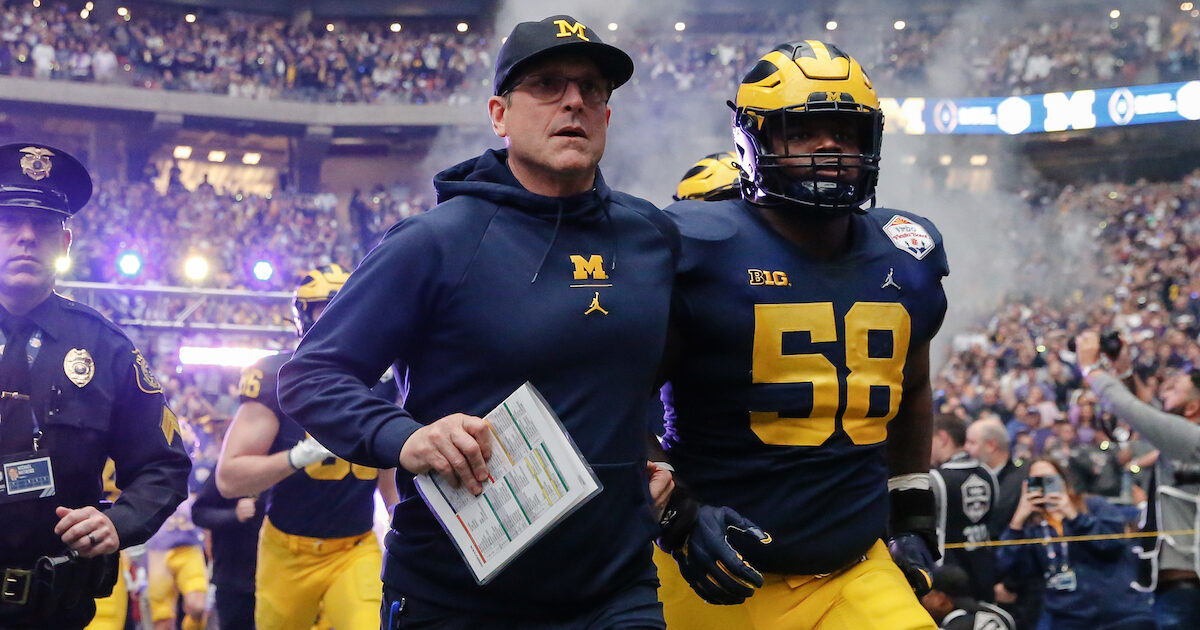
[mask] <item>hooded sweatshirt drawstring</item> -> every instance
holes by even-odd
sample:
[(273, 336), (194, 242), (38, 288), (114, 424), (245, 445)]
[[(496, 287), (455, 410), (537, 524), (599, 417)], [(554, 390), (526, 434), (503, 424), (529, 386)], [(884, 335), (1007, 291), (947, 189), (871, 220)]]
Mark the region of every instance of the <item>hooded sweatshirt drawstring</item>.
[[(531, 284), (535, 283), (539, 274), (545, 263), (558, 235), (563, 215), (563, 204), (561, 200), (557, 204), (558, 210), (554, 227), (551, 238), (531, 279)], [(605, 212), (607, 217), (607, 208)]]

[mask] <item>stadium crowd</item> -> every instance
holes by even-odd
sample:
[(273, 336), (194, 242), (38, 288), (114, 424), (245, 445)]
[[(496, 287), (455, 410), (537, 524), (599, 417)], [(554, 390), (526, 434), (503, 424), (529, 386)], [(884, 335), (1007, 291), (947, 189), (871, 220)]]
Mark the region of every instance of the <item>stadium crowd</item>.
[[(474, 26), (466, 33), (451, 32), (449, 25), (415, 23), (395, 33), (388, 24), (304, 22), (237, 12), (205, 12), (189, 23), (183, 9), (152, 4), (134, 5), (128, 16), (83, 16), (60, 3), (33, 4), (7, 0), (0, 9), (0, 75), (125, 84), (151, 89), (224, 94), (235, 97), (346, 103), (461, 103), (485, 93), (492, 63), (489, 29)], [(640, 96), (661, 95), (663, 85), (674, 91), (716, 91), (723, 95), (761, 50), (779, 43), (782, 33), (804, 33), (834, 41), (866, 42), (855, 47), (883, 93), (902, 95), (912, 89), (929, 95), (978, 96), (1038, 93), (1066, 83), (1080, 88), (1176, 81), (1193, 77), (1200, 66), (1200, 18), (1174, 8), (1111, 19), (1099, 6), (1094, 16), (1067, 20), (1047, 19), (1047, 14), (960, 19), (944, 14), (913, 14), (903, 30), (877, 20), (839, 25), (835, 32), (811, 33), (812, 16), (772, 16), (773, 33), (749, 35), (730, 26), (711, 25), (678, 33), (637, 32), (622, 42), (623, 30), (610, 37), (628, 48), (641, 71), (633, 86)], [(968, 57), (952, 71), (939, 62), (939, 51), (954, 50)]]

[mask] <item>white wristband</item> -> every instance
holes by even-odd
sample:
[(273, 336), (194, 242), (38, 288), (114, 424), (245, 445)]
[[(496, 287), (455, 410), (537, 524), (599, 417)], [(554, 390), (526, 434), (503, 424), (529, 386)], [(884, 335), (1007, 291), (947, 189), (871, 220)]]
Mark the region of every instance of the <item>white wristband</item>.
[(889, 492), (900, 490), (909, 490), (913, 489), (922, 490), (929, 490), (931, 486), (929, 473), (909, 473), (892, 477), (888, 479), (888, 488)]

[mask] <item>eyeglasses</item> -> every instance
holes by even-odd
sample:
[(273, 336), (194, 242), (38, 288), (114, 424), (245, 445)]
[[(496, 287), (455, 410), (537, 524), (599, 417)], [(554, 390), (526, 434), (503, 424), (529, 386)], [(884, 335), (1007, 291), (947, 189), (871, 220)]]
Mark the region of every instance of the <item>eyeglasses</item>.
[(531, 74), (520, 79), (504, 93), (507, 94), (521, 88), (536, 100), (543, 102), (554, 102), (559, 100), (564, 96), (568, 83), (574, 83), (577, 87), (584, 103), (589, 106), (600, 106), (608, 103), (612, 92), (612, 83), (606, 79), (576, 78), (553, 74)]

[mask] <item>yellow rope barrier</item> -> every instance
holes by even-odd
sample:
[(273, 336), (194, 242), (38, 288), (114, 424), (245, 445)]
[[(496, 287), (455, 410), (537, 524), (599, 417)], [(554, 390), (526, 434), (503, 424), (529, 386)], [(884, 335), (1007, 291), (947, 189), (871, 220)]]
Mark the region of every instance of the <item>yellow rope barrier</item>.
[(973, 543), (950, 543), (945, 545), (945, 549), (973, 549), (987, 547), (1014, 546), (1036, 544), (1044, 544), (1050, 542), (1075, 542), (1143, 538), (1154, 538), (1161, 536), (1193, 535), (1197, 533), (1196, 529), (1159, 532), (1131, 532), (1127, 533), (1066, 536), (1049, 538), (1004, 540)]

